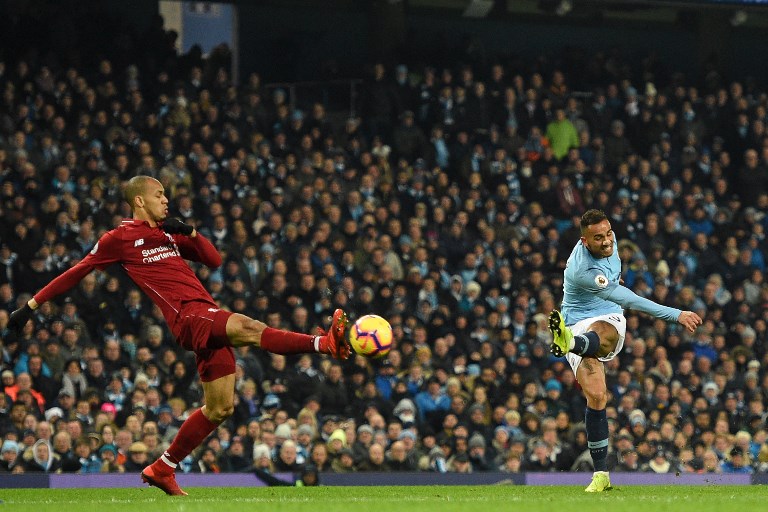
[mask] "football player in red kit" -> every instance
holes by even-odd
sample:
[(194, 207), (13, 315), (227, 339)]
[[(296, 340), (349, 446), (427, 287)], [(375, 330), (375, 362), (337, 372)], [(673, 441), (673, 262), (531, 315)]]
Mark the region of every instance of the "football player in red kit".
[(131, 278), (161, 310), (171, 330), (182, 347), (195, 353), (206, 403), (185, 421), (166, 452), (142, 472), (142, 479), (171, 495), (187, 495), (176, 483), (175, 469), (179, 463), (226, 419), (234, 412), (235, 360), (232, 347), (253, 345), (274, 353), (287, 354), (314, 352), (326, 353), (340, 359), (349, 358), (350, 349), (344, 338), (347, 317), (341, 309), (336, 310), (328, 333), (315, 336), (270, 328), (261, 322), (243, 315), (221, 310), (184, 260), (196, 261), (213, 268), (222, 265), (222, 258), (212, 243), (199, 234), (194, 227), (173, 218), (168, 218), (168, 200), (161, 182), (147, 176), (137, 176), (128, 181), (124, 195), (133, 212), (133, 218), (123, 220), (120, 226), (104, 234), (85, 258), (48, 284), (23, 306), (10, 315), (8, 327), (20, 331), (33, 316), (33, 311), (43, 303), (73, 288), (91, 271), (119, 263)]

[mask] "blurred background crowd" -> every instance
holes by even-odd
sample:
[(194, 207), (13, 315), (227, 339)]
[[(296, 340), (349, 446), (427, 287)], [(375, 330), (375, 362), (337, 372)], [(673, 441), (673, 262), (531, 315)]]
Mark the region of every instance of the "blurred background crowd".
[(118, 67), (109, 57), (71, 66), (44, 59), (5, 58), (0, 64), (0, 393), (1, 472), (137, 472), (164, 451), (188, 412), (203, 404), (192, 355), (178, 347), (159, 313), (117, 267), (90, 274), (68, 294), (41, 306), (20, 337), (7, 330), (8, 315), (59, 273), (77, 263), (103, 234), (131, 214), (120, 193), (125, 180), (140, 173), (158, 178), (169, 194), (171, 214), (197, 227), (224, 255), (221, 269), (193, 268), (220, 306), (254, 317), (273, 327), (308, 332), (327, 324), (334, 308), (343, 307), (352, 319), (367, 313), (381, 314), (392, 323), (396, 345), (385, 359), (337, 362), (318, 355), (284, 356), (237, 348), (237, 411), (181, 467), (191, 472), (414, 471), (549, 471), (592, 470), (583, 423), (585, 403), (566, 360), (550, 356), (546, 315), (560, 304), (564, 263), (579, 236), (578, 218), (589, 207), (606, 211), (617, 235), (625, 286), (661, 304), (697, 311), (706, 321), (694, 334), (629, 310), (625, 350), (607, 365), (611, 438), (610, 469), (615, 471), (752, 472), (768, 468), (766, 437), (768, 287), (764, 282), (768, 196), (768, 91), (757, 81), (732, 82), (712, 71), (701, 79), (668, 72), (659, 58), (629, 61), (610, 51), (592, 54), (580, 69), (581, 90), (572, 90), (567, 51), (556, 57), (437, 67), (371, 63), (352, 115), (329, 112), (323, 103), (295, 104), (284, 89), (264, 86), (255, 72), (236, 86), (226, 67), (226, 47), (208, 56), (168, 52)]

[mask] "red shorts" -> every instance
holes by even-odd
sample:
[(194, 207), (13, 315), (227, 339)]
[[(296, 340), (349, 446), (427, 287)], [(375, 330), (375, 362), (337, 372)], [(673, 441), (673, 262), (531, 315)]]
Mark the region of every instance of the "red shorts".
[(178, 343), (185, 349), (195, 353), (199, 375), (203, 382), (209, 382), (235, 373), (235, 359), (231, 343), (226, 333), (227, 320), (233, 313), (213, 307), (209, 304), (200, 302), (192, 302), (184, 305), (180, 313)]

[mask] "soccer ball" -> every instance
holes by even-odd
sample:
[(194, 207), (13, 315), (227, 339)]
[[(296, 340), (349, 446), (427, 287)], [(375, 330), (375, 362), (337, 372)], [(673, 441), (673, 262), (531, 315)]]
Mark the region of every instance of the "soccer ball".
[(380, 316), (369, 314), (361, 317), (354, 323), (349, 335), (349, 342), (355, 353), (369, 357), (376, 358), (385, 356), (390, 350), (393, 338), (392, 328), (388, 321)]

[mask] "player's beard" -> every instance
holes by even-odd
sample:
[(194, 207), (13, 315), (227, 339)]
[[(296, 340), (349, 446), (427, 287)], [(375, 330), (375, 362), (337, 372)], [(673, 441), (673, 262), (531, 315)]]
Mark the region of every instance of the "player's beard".
[(605, 249), (601, 244), (594, 248), (589, 246), (588, 247), (589, 252), (596, 258), (605, 258), (610, 257), (613, 253), (613, 244), (612, 244)]

